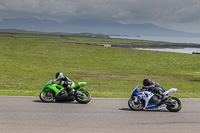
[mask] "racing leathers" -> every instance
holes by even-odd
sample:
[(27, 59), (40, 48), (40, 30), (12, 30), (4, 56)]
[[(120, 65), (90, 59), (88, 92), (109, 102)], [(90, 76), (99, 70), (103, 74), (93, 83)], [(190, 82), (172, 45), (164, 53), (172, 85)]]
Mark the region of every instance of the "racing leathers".
[(55, 80), (54, 81), (54, 82), (59, 81), (61, 81), (57, 84), (60, 85), (66, 88), (66, 91), (67, 89), (70, 93), (74, 91), (75, 90), (70, 87), (74, 85), (75, 85), (73, 81), (71, 81), (68, 77), (64, 76), (62, 76), (60, 77)]
[(152, 82), (148, 85), (147, 86), (143, 86), (143, 89), (148, 89), (152, 90), (152, 92), (160, 95), (162, 99), (163, 99), (165, 95), (163, 94), (165, 91), (164, 87), (158, 83), (154, 81), (150, 81)]

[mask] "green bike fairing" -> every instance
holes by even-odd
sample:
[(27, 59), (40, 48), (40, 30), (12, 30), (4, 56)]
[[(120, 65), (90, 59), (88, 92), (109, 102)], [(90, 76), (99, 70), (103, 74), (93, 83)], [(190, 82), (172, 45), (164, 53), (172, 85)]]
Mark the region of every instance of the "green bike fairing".
[[(47, 83), (44, 87), (43, 89), (44, 91), (48, 91), (50, 89), (54, 91), (56, 95), (60, 93), (61, 91), (65, 89), (63, 86), (56, 84)], [(86, 85), (86, 82), (80, 82), (76, 84), (70, 87), (72, 87), (72, 88), (76, 87), (80, 87), (80, 88)]]
[[(48, 91), (50, 89), (54, 91), (55, 93), (56, 94), (57, 94), (64, 89), (64, 87), (60, 85), (56, 84), (47, 83), (44, 87), (43, 90)], [(61, 89), (58, 89), (59, 88)]]
[(87, 82), (78, 82), (78, 83), (72, 86), (71, 87), (71, 88), (80, 87), (81, 88), (87, 84)]

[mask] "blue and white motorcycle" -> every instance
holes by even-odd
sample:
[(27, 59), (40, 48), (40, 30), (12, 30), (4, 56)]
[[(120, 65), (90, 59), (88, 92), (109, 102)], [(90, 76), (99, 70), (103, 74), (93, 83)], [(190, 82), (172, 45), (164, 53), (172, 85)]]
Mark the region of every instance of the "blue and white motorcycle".
[(169, 89), (169, 90), (164, 92), (164, 93), (166, 96), (167, 97), (162, 100), (161, 100), (160, 96), (154, 93), (149, 89), (142, 89), (140, 85), (137, 85), (135, 89), (132, 91), (131, 96), (131, 97), (128, 102), (128, 107), (129, 105), (130, 109), (138, 111), (143, 110), (161, 110), (166, 109), (172, 112), (176, 112), (180, 111), (182, 107), (181, 102), (178, 98), (169, 96), (177, 91), (177, 89), (173, 88)]

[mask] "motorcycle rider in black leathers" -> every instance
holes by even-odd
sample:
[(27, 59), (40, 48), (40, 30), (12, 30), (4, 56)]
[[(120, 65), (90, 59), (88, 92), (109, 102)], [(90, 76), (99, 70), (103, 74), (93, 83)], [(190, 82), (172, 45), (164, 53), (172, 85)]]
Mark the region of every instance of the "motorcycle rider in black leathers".
[(167, 95), (163, 94), (165, 91), (164, 87), (158, 83), (155, 83), (157, 82), (150, 80), (152, 79), (147, 78), (143, 80), (143, 85), (145, 85), (141, 88), (145, 89), (149, 89), (152, 90), (153, 93), (159, 94), (159, 97), (163, 100), (166, 96)]
[(74, 85), (75, 85), (73, 81), (71, 81), (68, 77), (64, 76), (62, 72), (57, 72), (55, 76), (56, 78), (57, 79), (52, 82), (60, 81), (58, 84), (66, 88), (67, 90), (68, 88), (69, 93), (73, 93), (74, 91), (75, 90), (70, 87)]

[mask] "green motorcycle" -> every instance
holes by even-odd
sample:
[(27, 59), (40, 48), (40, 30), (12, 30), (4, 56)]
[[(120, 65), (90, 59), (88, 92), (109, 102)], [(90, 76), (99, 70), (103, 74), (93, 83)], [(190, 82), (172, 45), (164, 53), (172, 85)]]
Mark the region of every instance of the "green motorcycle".
[(57, 102), (70, 101), (74, 101), (74, 99), (79, 103), (83, 104), (87, 104), (91, 100), (91, 96), (89, 92), (85, 90), (81, 89), (82, 87), (86, 85), (86, 82), (80, 82), (70, 87), (75, 91), (71, 92), (67, 91), (68, 90), (64, 87), (60, 85), (54, 83), (54, 80), (50, 80), (44, 87), (42, 91), (39, 96), (41, 100), (41, 101), (46, 102), (53, 102), (55, 98), (56, 103)]

